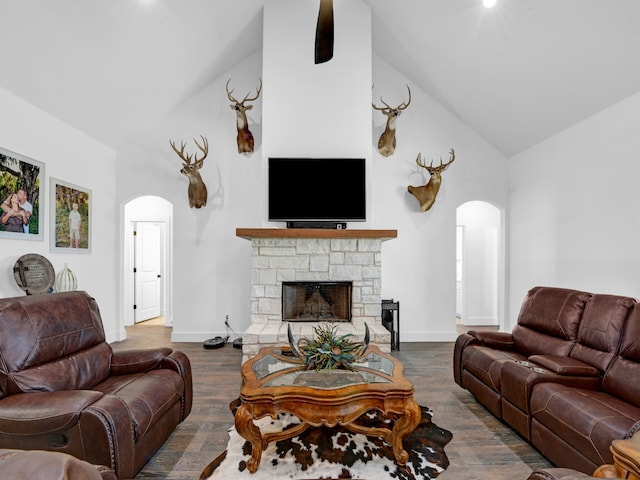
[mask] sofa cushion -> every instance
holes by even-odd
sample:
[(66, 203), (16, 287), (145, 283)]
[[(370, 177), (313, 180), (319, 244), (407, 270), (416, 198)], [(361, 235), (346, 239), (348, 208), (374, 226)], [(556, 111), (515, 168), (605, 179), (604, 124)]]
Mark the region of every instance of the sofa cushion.
[(580, 322), (577, 341), (569, 356), (576, 359), (594, 366), (603, 374), (617, 353), (620, 346), (620, 342), (626, 321), (636, 302), (634, 298), (613, 295), (595, 294), (587, 304)]
[(640, 368), (640, 304), (636, 304), (627, 321), (625, 327), (622, 337), (619, 354), (614, 360), (605, 374), (603, 382), (603, 390), (640, 407), (640, 381), (638, 381), (638, 372)]
[(166, 369), (159, 369), (144, 373), (112, 376), (94, 387), (93, 390), (118, 397), (126, 404), (133, 422), (134, 435), (136, 439), (144, 435), (155, 423), (160, 418), (177, 403), (181, 401), (181, 395), (184, 390), (184, 383), (182, 378), (174, 371)]
[(640, 408), (604, 392), (577, 388), (549, 382), (536, 384), (532, 391), (530, 404), (532, 417), (536, 420), (531, 428), (535, 430), (535, 422), (538, 422), (572, 448), (579, 451), (595, 465), (611, 463), (612, 457), (609, 449), (612, 439), (623, 438), (640, 416)]
[(567, 356), (577, 339), (579, 323), (587, 302), (591, 297), (590, 293), (576, 290), (539, 286), (529, 290), (524, 300), (519, 314), (517, 323), (512, 332), (516, 349), (527, 357), (536, 354), (546, 354)]

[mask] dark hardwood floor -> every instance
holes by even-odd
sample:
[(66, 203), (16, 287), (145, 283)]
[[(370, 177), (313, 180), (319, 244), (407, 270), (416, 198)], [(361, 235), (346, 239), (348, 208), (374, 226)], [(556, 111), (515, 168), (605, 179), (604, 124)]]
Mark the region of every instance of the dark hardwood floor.
[[(533, 469), (552, 466), (546, 460), (508, 427), (496, 419), (453, 381), (452, 370), (453, 343), (401, 343), (400, 350), (391, 353), (403, 362), (406, 376), (414, 383), (416, 402), (429, 407), (434, 411), (433, 422), (453, 432), (453, 439), (445, 448), (451, 466), (437, 478), (444, 480), (507, 480), (525, 480)], [(180, 480), (197, 480), (204, 467), (226, 448), (228, 438), (227, 431), (234, 423), (228, 404), (239, 395), (242, 351), (233, 347), (230, 343), (219, 349), (211, 350), (204, 349), (201, 343), (171, 343), (170, 338), (171, 328), (152, 321), (127, 328), (127, 340), (111, 344), (117, 350), (165, 345), (186, 353), (192, 364), (194, 387), (194, 399), (192, 413), (174, 432), (164, 445), (135, 478), (140, 479), (150, 478)]]

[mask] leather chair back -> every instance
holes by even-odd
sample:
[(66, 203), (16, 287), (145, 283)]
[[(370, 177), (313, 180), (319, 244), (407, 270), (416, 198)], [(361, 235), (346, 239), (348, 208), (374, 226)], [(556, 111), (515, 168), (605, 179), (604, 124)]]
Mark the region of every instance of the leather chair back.
[(13, 394), (27, 392), (88, 389), (108, 377), (112, 349), (106, 342), (97, 302), (84, 291), (74, 291), (49, 295), (39, 295), (0, 299), (0, 398)]

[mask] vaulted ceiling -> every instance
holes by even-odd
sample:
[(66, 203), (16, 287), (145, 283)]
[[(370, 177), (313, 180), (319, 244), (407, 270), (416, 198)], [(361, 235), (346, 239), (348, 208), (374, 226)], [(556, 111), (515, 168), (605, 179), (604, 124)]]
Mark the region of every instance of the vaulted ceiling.
[[(640, 91), (640, 2), (636, 0), (499, 0), (493, 9), (484, 9), (481, 0), (361, 0), (372, 8), (373, 52), (407, 77), (407, 81), (425, 91), (506, 155), (510, 157), (568, 127)], [(127, 139), (262, 47), (262, 8), (269, 0), (0, 0), (2, 23), (0, 46), (0, 86), (115, 149)]]

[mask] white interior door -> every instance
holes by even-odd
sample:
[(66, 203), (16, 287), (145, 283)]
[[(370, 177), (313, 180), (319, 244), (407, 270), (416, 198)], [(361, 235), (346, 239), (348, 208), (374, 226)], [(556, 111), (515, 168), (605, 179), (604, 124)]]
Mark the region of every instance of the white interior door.
[(136, 323), (159, 316), (161, 312), (161, 280), (162, 276), (161, 247), (161, 227), (158, 223), (146, 222), (136, 222), (135, 228), (134, 255), (135, 299), (134, 322)]

